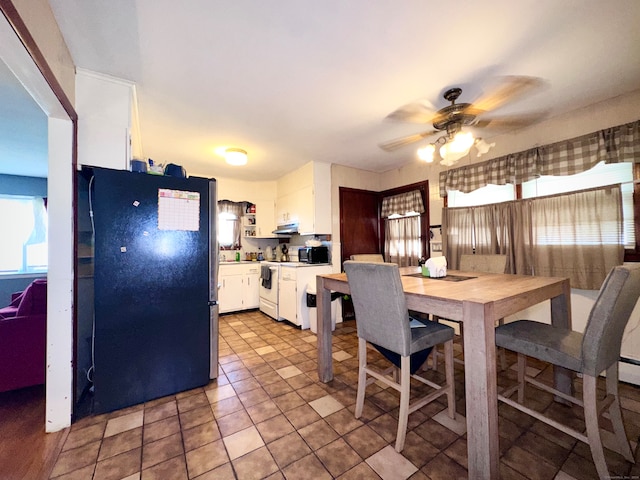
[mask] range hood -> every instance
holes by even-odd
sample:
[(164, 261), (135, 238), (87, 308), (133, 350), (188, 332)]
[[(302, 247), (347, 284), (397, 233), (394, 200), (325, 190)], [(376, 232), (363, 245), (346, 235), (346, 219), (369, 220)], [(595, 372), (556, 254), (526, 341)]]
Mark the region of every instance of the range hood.
[(294, 234), (298, 233), (298, 223), (291, 223), (287, 224), (279, 225), (277, 227), (272, 233), (277, 234)]

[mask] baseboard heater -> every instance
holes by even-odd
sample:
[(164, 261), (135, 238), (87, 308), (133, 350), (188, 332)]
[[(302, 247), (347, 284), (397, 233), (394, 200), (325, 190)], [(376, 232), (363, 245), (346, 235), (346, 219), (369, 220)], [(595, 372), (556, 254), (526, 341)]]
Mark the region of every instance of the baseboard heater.
[(620, 357), (620, 362), (629, 364), (637, 366), (640, 366), (640, 360), (633, 359), (625, 357)]

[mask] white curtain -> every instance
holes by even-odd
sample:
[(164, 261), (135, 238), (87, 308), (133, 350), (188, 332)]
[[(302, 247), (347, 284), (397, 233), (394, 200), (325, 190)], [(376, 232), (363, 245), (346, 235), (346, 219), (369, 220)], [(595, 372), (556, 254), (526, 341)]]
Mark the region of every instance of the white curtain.
[(421, 254), (421, 224), (419, 215), (415, 215), (408, 217), (385, 219), (385, 246), (386, 262), (396, 263), (400, 266), (412, 266), (417, 265)]
[(425, 212), (424, 203), (420, 189), (382, 198), (381, 216), (385, 219), (385, 261), (395, 263), (401, 266), (409, 266), (418, 265), (422, 250), (421, 239), (421, 214)]
[(218, 213), (227, 213), (235, 216), (235, 220), (227, 220), (232, 223), (232, 225), (233, 235), (232, 233), (233, 242), (231, 246), (233, 248), (240, 248), (241, 222), (241, 218), (245, 210), (245, 202), (234, 202), (227, 200), (220, 200), (218, 203)]

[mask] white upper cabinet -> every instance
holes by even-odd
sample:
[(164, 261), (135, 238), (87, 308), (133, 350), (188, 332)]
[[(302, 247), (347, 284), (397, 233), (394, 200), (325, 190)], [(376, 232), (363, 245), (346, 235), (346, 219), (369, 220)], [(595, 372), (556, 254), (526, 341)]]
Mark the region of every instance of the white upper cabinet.
[(278, 180), (278, 194), (276, 204), (276, 224), (283, 224), (297, 222), (299, 225), (298, 229), (300, 234), (331, 234), (331, 164), (319, 162), (309, 162), (302, 167)]
[(297, 192), (287, 194), (279, 195), (276, 202), (277, 213), (276, 220), (277, 225), (281, 225), (293, 223), (298, 223), (298, 216), (297, 211), (298, 209), (296, 196)]
[(141, 155), (137, 133), (137, 111), (135, 85), (127, 81), (85, 70), (78, 69), (76, 76), (76, 110), (78, 114), (78, 164), (125, 170), (129, 169), (130, 159)]
[(255, 230), (257, 238), (274, 238), (277, 236), (271, 232), (276, 229), (275, 214), (275, 202), (272, 198), (271, 200), (266, 199), (264, 200), (260, 200), (256, 202), (256, 221)]

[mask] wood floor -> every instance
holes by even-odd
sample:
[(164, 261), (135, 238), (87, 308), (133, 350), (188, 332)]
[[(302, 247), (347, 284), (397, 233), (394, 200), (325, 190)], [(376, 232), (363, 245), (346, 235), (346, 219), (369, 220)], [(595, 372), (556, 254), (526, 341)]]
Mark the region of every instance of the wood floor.
[(45, 417), (45, 385), (41, 385), (8, 392), (0, 393), (0, 479), (5, 480), (32, 480), (47, 479), (51, 470), (68, 434), (68, 430), (48, 434), (44, 434)]

